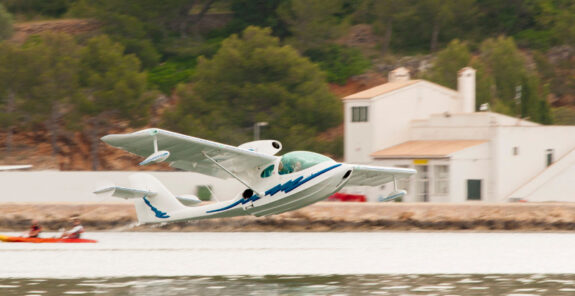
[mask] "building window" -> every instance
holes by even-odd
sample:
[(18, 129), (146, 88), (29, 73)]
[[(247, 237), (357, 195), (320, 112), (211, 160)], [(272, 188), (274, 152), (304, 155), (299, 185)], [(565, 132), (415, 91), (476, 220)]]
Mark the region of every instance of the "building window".
[(352, 107), (352, 122), (367, 122), (368, 120), (368, 107), (366, 106), (362, 106), (364, 107)]
[(416, 202), (429, 202), (429, 186), (428, 169), (428, 165), (416, 165), (415, 168), (417, 170), (416, 179)]
[(435, 194), (440, 195), (447, 195), (449, 192), (449, 166), (445, 165), (435, 165), (434, 168), (435, 190)]
[(554, 158), (553, 160), (554, 149), (547, 149), (546, 152), (546, 162), (547, 166), (549, 166), (553, 164)]

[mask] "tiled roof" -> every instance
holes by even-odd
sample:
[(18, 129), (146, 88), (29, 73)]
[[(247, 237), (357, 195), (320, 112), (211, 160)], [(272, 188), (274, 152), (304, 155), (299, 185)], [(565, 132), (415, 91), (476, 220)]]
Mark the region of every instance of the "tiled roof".
[(487, 142), (486, 140), (431, 140), (427, 141), (410, 141), (375, 152), (371, 156), (375, 158), (439, 158), (446, 157), (453, 153), (460, 151), (467, 148)]
[(366, 90), (347, 96), (343, 98), (344, 100), (357, 99), (370, 99), (385, 93), (389, 92), (411, 85), (415, 84), (423, 80), (408, 80), (406, 81), (402, 81), (390, 82), (376, 86)]

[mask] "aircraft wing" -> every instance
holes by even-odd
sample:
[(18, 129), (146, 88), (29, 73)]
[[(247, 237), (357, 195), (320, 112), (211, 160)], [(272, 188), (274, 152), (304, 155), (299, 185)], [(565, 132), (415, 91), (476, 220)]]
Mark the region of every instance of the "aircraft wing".
[(385, 167), (362, 165), (353, 165), (353, 172), (351, 177), (345, 186), (378, 186), (393, 181), (394, 175), (396, 179), (405, 178), (415, 174), (417, 170), (405, 168)]
[(14, 170), (27, 169), (32, 167), (32, 165), (9, 165), (5, 166), (0, 166), (0, 171), (9, 170)]
[(221, 168), (204, 155), (207, 155), (231, 172), (236, 173), (241, 173), (253, 168), (271, 163), (277, 158), (275, 156), (259, 153), (245, 149), (185, 135), (160, 129), (152, 128), (128, 134), (113, 134), (102, 137), (103, 141), (110, 145), (143, 157), (147, 157), (154, 153), (154, 138), (157, 138), (158, 147), (158, 151), (165, 150), (170, 152), (169, 156), (165, 161), (169, 163), (172, 167), (216, 177), (224, 179), (232, 177)]

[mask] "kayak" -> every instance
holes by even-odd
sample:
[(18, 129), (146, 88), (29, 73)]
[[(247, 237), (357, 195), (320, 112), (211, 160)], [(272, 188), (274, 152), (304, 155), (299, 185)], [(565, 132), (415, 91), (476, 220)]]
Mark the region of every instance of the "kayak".
[(8, 236), (0, 235), (0, 241), (4, 242), (8, 242), (31, 243), (96, 243), (96, 240), (86, 239), (81, 239), (62, 238), (64, 239), (56, 238), (38, 238), (20, 237)]

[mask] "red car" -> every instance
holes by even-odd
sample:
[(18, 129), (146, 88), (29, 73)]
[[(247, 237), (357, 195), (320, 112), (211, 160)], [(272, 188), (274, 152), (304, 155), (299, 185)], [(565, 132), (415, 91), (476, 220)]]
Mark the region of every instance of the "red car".
[(350, 202), (366, 202), (366, 200), (367, 200), (365, 195), (352, 194), (340, 193), (335, 193), (327, 199), (327, 201), (331, 201)]

